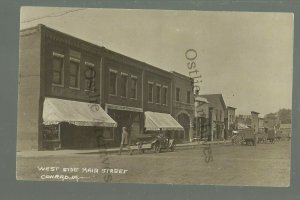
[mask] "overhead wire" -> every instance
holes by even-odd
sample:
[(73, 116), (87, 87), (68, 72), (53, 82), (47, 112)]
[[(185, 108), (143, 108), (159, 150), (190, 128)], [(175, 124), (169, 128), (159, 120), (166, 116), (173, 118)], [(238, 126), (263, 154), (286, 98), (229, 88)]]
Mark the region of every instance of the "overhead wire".
[(79, 11), (87, 9), (85, 8), (81, 8), (79, 9), (75, 9), (64, 11), (63, 13), (48, 15), (42, 16), (35, 18), (24, 20), (20, 22), (22, 23), (27, 23), (38, 20), (46, 18), (55, 17), (59, 17), (70, 13)]

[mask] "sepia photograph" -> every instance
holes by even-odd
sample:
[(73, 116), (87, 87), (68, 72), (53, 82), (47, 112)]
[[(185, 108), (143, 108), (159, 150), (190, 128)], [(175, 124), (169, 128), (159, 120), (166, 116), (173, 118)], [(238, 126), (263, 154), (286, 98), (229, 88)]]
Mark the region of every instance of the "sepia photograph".
[(133, 9), (76, 8), (68, 7), (34, 7), (24, 6), (20, 11), (19, 56), (16, 173), (16, 180), (75, 182), (199, 185), (252, 186), (265, 187), (290, 187), (292, 120), (292, 94), (294, 27), (294, 13), (268, 12), (207, 11)]

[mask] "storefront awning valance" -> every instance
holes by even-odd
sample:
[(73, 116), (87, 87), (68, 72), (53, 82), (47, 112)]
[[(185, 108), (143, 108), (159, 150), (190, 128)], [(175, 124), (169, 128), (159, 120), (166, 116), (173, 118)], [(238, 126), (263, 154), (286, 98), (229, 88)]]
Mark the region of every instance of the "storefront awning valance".
[(145, 126), (146, 130), (159, 130), (160, 128), (163, 130), (184, 130), (183, 128), (170, 114), (153, 112), (148, 111), (146, 112), (145, 113)]
[(47, 125), (56, 124), (63, 122), (67, 122), (79, 126), (90, 126), (111, 127), (116, 127), (117, 123), (103, 110), (99, 104), (80, 102), (75, 101), (65, 100), (54, 98), (45, 98), (43, 110), (43, 124)]

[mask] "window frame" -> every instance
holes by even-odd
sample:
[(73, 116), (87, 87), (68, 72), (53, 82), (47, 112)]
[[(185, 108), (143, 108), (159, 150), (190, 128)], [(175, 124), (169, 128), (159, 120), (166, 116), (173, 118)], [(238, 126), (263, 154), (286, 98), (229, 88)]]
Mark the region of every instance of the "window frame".
[(81, 72), (80, 67), (80, 59), (74, 58), (75, 57), (70, 57), (69, 62), (69, 77), (71, 77), (70, 70), (71, 72), (70, 68), (71, 70), (71, 62), (79, 64), (78, 65), (77, 77), (76, 77), (78, 81), (77, 82), (77, 86), (74, 86), (76, 87), (70, 85), (70, 78), (69, 81), (69, 88), (71, 89), (80, 90), (80, 70)]
[[(111, 69), (109, 69), (109, 93), (110, 96), (117, 96), (118, 92), (117, 90), (118, 86), (117, 88), (118, 82), (118, 71)], [(114, 73), (115, 75), (115, 93), (113, 94), (110, 93), (111, 91), (110, 92), (110, 87), (111, 81), (110, 83), (111, 79), (111, 73)]]
[[(153, 88), (154, 84), (153, 82), (148, 82), (148, 103), (154, 103), (154, 96), (153, 94), (154, 90), (154, 86)], [(149, 101), (149, 96), (150, 98), (149, 93), (149, 85), (152, 85), (151, 94), (151, 101)]]
[[(121, 77), (120, 83), (122, 83), (122, 78), (125, 77), (126, 77), (125, 92), (125, 96), (122, 96), (122, 92), (124, 91), (120, 91), (120, 97), (123, 98), (128, 98), (128, 74), (126, 73), (121, 72), (121, 76), (120, 79)], [(122, 86), (122, 84), (120, 85)], [(122, 89), (124, 88), (120, 88)]]
[[(137, 82), (138, 80), (137, 76), (131, 75), (130, 78), (131, 81), (134, 80), (136, 81), (135, 88), (135, 96), (133, 99), (131, 96), (132, 88), (130, 87), (130, 93), (129, 96), (130, 94), (130, 99), (138, 100), (137, 99), (137, 84), (138, 86)], [(131, 87), (133, 85), (130, 84)]]
[[(180, 88), (176, 87), (175, 90), (175, 100), (176, 102), (180, 102)], [(177, 90), (178, 92), (178, 100), (177, 97)]]
[(164, 96), (164, 92), (163, 92), (165, 88), (166, 90), (166, 96), (165, 103), (164, 105), (163, 98), (162, 99), (162, 105), (163, 105), (167, 106), (168, 104), (168, 95), (167, 97), (168, 91), (168, 86), (163, 85), (162, 89), (162, 93)]
[[(161, 104), (161, 99), (162, 101), (161, 97), (161, 95), (162, 89), (161, 91), (162, 85), (160, 84), (155, 84), (156, 88), (156, 99), (155, 103), (157, 104)], [(158, 93), (157, 88), (159, 88), (159, 102), (157, 101), (158, 99)]]
[(191, 104), (191, 91), (188, 90), (186, 93), (187, 97), (186, 95), (187, 99), (187, 102), (186, 100), (187, 104)]
[(64, 87), (64, 73), (65, 65), (65, 61), (64, 58), (66, 57), (62, 54), (58, 53), (54, 51), (52, 53), (52, 58), (58, 58), (62, 60), (61, 75), (61, 84), (55, 83), (53, 81), (53, 74), (54, 70), (53, 69), (53, 59), (52, 62), (52, 86)]
[(84, 90), (88, 92), (95, 92), (96, 90), (96, 77), (95, 64), (91, 62), (86, 61), (84, 62), (85, 66), (85, 67), (89, 67), (91, 70), (91, 68), (95, 71), (95, 75), (91, 81), (94, 83), (94, 88), (92, 90), (86, 87), (87, 86), (86, 83), (87, 80), (89, 80), (91, 79), (87, 79), (86, 74), (84, 74), (85, 82), (85, 88)]

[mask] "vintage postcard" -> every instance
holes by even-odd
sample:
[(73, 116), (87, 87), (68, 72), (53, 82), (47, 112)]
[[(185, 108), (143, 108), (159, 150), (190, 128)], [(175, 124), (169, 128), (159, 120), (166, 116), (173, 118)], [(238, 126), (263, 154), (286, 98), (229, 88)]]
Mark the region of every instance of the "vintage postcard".
[(50, 7), (22, 7), (20, 16), (18, 116), (17, 136), (16, 173), (17, 180), (77, 182), (215, 185), (288, 187), (290, 183), (292, 88), (294, 13), (258, 12), (233, 12), (170, 10), (145, 10)]

